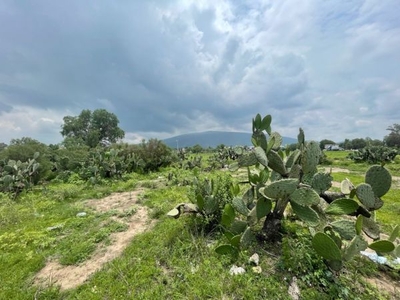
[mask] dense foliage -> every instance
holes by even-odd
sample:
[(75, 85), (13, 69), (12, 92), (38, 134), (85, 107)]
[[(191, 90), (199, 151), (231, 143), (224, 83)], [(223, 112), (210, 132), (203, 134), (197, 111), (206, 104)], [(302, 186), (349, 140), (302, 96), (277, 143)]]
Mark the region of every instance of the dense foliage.
[(116, 115), (107, 111), (104, 109), (97, 109), (92, 112), (89, 110), (83, 110), (79, 116), (66, 116), (63, 118), (64, 122), (61, 132), (62, 136), (66, 138), (73, 138), (77, 143), (81, 143), (90, 147), (93, 148), (99, 145), (108, 145), (116, 142), (124, 137), (125, 135), (124, 131), (118, 127), (119, 121)]
[[(392, 178), (388, 170), (381, 166), (372, 166), (365, 175), (365, 182), (355, 186), (348, 179), (341, 182), (341, 192), (329, 192), (333, 179), (329, 173), (319, 172), (317, 166), (321, 159), (320, 145), (312, 141), (307, 142), (301, 128), (298, 137), (298, 146), (296, 150), (283, 152), (281, 148), (282, 138), (280, 134), (271, 130), (271, 115), (263, 117), (257, 115), (253, 122), (252, 142), (255, 148), (251, 151), (236, 151), (239, 155), (235, 164), (231, 169), (247, 168), (247, 186), (244, 190), (235, 185), (231, 187), (232, 198), (222, 209), (217, 197), (211, 194), (213, 184), (206, 185), (206, 196), (196, 194), (191, 203), (181, 203), (171, 210), (167, 215), (177, 218), (184, 212), (197, 214), (204, 217), (211, 213), (217, 215), (216, 211), (220, 211), (220, 225), (228, 242), (217, 247), (216, 252), (222, 254), (236, 254), (243, 248), (249, 247), (255, 240), (273, 242), (282, 239), (282, 229), (284, 218), (284, 213), (290, 205), (295, 220), (300, 220), (310, 231), (312, 238), (312, 246), (315, 252), (324, 258), (331, 270), (338, 271), (357, 254), (368, 247), (381, 253), (391, 253), (395, 256), (400, 250), (400, 246), (395, 246), (398, 227), (396, 227), (394, 236), (386, 240), (379, 240), (379, 228), (372, 216), (384, 205), (381, 198), (390, 190)], [(370, 244), (364, 239), (364, 233), (375, 241)]]
[(392, 147), (400, 147), (400, 124), (394, 124), (391, 126), (389, 126), (387, 130), (391, 131), (390, 132), (390, 134), (384, 138), (384, 140), (387, 146)]
[[(318, 164), (330, 164), (333, 153), (320, 151), (321, 143), (306, 141), (301, 129), (297, 143), (282, 149), (280, 134), (271, 130), (271, 116), (257, 116), (253, 121), (253, 149), (245, 147), (232, 148), (222, 145), (207, 153), (198, 145), (177, 153), (158, 140), (143, 141), (137, 145), (103, 142), (91, 145), (72, 135), (66, 137), (61, 145), (46, 145), (29, 138), (12, 140), (9, 146), (0, 144), (0, 277), (4, 278), (0, 295), (1, 299), (52, 299), (99, 298), (176, 299), (180, 298), (279, 299), (288, 297), (287, 289), (297, 277), (302, 299), (378, 299), (376, 292), (360, 278), (360, 274), (369, 275), (378, 268), (365, 260), (357, 260), (356, 254), (367, 247), (382, 253), (400, 256), (398, 219), (398, 196), (390, 190), (391, 176), (387, 169), (397, 170), (397, 163), (371, 167), (364, 175), (326, 173)], [(39, 287), (32, 284), (32, 274), (36, 274), (50, 257), (64, 265), (83, 263), (100, 248), (111, 243), (110, 234), (127, 230), (126, 220), (133, 216), (141, 204), (151, 209), (149, 216), (160, 221), (152, 230), (136, 238), (119, 258), (107, 265), (78, 289), (63, 292), (55, 286)], [(113, 192), (128, 191), (131, 199), (135, 187), (147, 190), (137, 198), (136, 204), (119, 211), (94, 212), (84, 204), (84, 199), (101, 198)], [(377, 219), (382, 220), (382, 209), (385, 216), (390, 215), (392, 228), (384, 224), (389, 237), (385, 240), (380, 239)], [(261, 255), (259, 273), (250, 271), (255, 267), (248, 260), (254, 250)], [(228, 271), (233, 263), (243, 266), (248, 273), (241, 276), (231, 276)], [(340, 190), (330, 191), (333, 176), (339, 176)], [(377, 163), (384, 161), (389, 148), (381, 148)], [(351, 163), (343, 153), (336, 153), (344, 165)], [(175, 218), (190, 214), (180, 222), (163, 217), (167, 214)], [(364, 164), (351, 164), (359, 172)], [(366, 144), (372, 148), (374, 141), (365, 139)], [(367, 243), (365, 234), (374, 240)], [(78, 216), (84, 210), (85, 217)]]
[(356, 162), (366, 162), (370, 164), (393, 162), (399, 152), (396, 149), (382, 146), (370, 146), (359, 150), (354, 151), (348, 154), (348, 158), (349, 158)]

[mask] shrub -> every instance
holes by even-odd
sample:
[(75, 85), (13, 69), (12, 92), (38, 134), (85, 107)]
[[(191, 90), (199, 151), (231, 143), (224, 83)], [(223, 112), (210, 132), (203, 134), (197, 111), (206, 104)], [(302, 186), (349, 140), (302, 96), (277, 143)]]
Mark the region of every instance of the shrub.
[(382, 146), (370, 146), (353, 152), (348, 155), (348, 159), (349, 158), (356, 162), (366, 162), (372, 164), (391, 162), (394, 160), (398, 153), (396, 149), (391, 148)]

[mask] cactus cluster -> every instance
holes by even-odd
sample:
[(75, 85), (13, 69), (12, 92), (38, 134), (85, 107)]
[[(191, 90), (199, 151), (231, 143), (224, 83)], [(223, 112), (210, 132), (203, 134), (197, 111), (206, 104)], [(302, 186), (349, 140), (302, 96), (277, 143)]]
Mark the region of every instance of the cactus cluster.
[(81, 178), (85, 179), (89, 179), (92, 183), (96, 183), (99, 180), (103, 178), (119, 178), (125, 173), (136, 169), (143, 165), (143, 160), (134, 153), (123, 154), (120, 150), (112, 148), (108, 150), (100, 149), (96, 149), (90, 153), (89, 158), (83, 163), (81, 165), (80, 171), (79, 171)]
[(39, 152), (36, 152), (33, 158), (25, 162), (10, 160), (1, 162), (0, 167), (0, 191), (5, 192), (12, 193), (15, 197), (22, 191), (30, 188), (33, 184), (33, 177), (37, 174), (40, 164), (36, 160), (39, 156)]
[(369, 146), (362, 149), (354, 151), (348, 155), (348, 159), (349, 158), (356, 162), (366, 162), (371, 164), (386, 163), (394, 161), (394, 160), (398, 154), (398, 150), (392, 148), (381, 146)]
[(208, 230), (214, 230), (223, 220), (223, 211), (226, 204), (234, 202), (233, 196), (234, 190), (230, 176), (221, 176), (215, 179), (201, 179), (194, 177), (191, 190), (191, 198), (192, 202), (188, 203), (180, 203), (167, 213), (168, 216), (178, 218), (184, 214), (193, 214), (202, 216), (207, 231)]
[[(306, 141), (304, 132), (301, 128), (298, 137), (298, 149), (291, 152), (281, 148), (282, 137), (271, 129), (271, 115), (262, 118), (259, 114), (252, 120), (252, 135), (253, 151), (237, 151), (240, 155), (235, 163), (230, 167), (231, 171), (241, 167), (247, 168), (249, 188), (241, 195), (239, 186), (234, 188), (234, 197), (230, 203), (226, 203), (222, 212), (221, 221), (228, 243), (216, 247), (217, 253), (237, 253), (241, 247), (245, 246), (253, 241), (255, 235), (266, 240), (276, 239), (280, 235), (281, 223), (285, 211), (289, 204), (295, 216), (311, 229), (312, 237), (312, 244), (316, 252), (322, 256), (333, 270), (339, 270), (344, 262), (368, 247), (381, 253), (400, 251), (394, 244), (398, 234), (398, 230), (391, 239), (384, 241), (380, 240), (379, 227), (373, 219), (374, 211), (382, 207), (383, 203), (381, 198), (391, 187), (391, 174), (382, 166), (373, 166), (366, 172), (365, 183), (355, 186), (348, 180), (341, 182), (341, 193), (329, 192), (332, 185), (331, 174), (319, 172), (317, 167), (322, 153), (318, 143), (311, 141)], [(364, 233), (375, 241), (369, 245), (364, 238)], [(257, 226), (259, 221), (263, 221), (263, 227)], [(337, 218), (343, 215), (350, 216), (345, 218)]]

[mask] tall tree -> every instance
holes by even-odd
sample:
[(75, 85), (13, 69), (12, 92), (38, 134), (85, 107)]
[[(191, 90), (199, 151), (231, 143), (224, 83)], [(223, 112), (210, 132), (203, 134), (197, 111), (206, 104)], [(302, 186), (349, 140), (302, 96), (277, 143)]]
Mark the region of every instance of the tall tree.
[(320, 149), (323, 150), (325, 149), (325, 145), (336, 145), (336, 143), (334, 141), (326, 139), (322, 139), (324, 140), (321, 140), (319, 146), (320, 144)]
[(387, 136), (385, 136), (384, 141), (388, 147), (400, 147), (400, 124), (393, 124), (393, 125), (388, 127), (387, 130), (391, 131), (389, 132), (391, 133)]
[(351, 144), (353, 149), (361, 149), (367, 146), (367, 141), (366, 143), (365, 139), (361, 138), (356, 138), (352, 140), (351, 139)]
[(92, 112), (89, 110), (83, 110), (79, 116), (67, 116), (63, 117), (64, 123), (61, 127), (62, 128), (61, 133), (64, 138), (72, 138), (92, 148), (93, 148), (100, 144), (107, 144), (114, 143), (125, 136), (125, 132), (120, 128), (118, 127), (119, 121), (116, 115), (104, 109), (97, 109)]

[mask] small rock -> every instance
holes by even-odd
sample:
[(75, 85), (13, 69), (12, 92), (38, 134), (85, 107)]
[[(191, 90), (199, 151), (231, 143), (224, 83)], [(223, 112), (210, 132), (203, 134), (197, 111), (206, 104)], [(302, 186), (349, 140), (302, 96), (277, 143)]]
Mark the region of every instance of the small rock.
[(293, 277), (291, 282), (289, 286), (288, 292), (290, 296), (293, 300), (299, 300), (300, 298), (300, 290), (297, 284), (297, 278), (295, 277)]
[(262, 272), (262, 268), (259, 266), (254, 266), (256, 267), (252, 267), (252, 271), (257, 274), (261, 274)]
[(48, 227), (47, 228), (48, 231), (52, 231), (60, 229), (64, 228), (63, 227), (63, 225), (61, 224), (59, 224), (54, 226)]
[(252, 264), (256, 265), (257, 267), (259, 264), (259, 255), (256, 253), (254, 253), (249, 259), (249, 263)]
[(88, 214), (85, 212), (81, 212), (77, 213), (76, 217), (84, 217)]
[(230, 272), (229, 270), (230, 275), (236, 275), (243, 274), (245, 273), (245, 269), (241, 267), (239, 267), (235, 265), (233, 265), (230, 270)]

